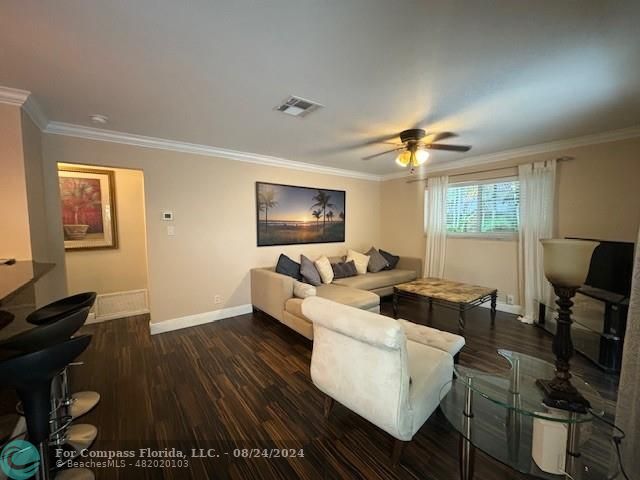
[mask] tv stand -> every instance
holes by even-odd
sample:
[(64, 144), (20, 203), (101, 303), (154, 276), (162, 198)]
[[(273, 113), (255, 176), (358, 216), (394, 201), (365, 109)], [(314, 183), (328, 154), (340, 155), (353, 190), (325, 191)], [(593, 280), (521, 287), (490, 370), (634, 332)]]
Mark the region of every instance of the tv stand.
[[(621, 367), (624, 339), (629, 302), (629, 298), (619, 294), (587, 286), (582, 286), (574, 298), (572, 338), (575, 350), (589, 359), (606, 372), (619, 373)], [(548, 315), (548, 311), (554, 312), (556, 308), (539, 301), (539, 309), (538, 326), (555, 336), (556, 325), (554, 315)]]

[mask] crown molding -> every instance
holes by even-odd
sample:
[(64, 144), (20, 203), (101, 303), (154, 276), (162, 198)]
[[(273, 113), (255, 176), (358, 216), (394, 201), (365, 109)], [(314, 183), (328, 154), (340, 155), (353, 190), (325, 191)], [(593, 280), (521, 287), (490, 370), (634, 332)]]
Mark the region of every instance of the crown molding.
[(22, 106), (23, 109), (35, 124), (41, 131), (45, 131), (46, 128), (49, 122), (47, 118), (39, 104), (33, 95), (30, 95)]
[[(0, 103), (21, 106), (38, 127), (45, 133), (89, 139), (136, 146), (194, 154), (264, 165), (372, 181), (387, 181), (412, 176), (406, 170), (385, 175), (379, 175), (290, 160), (277, 157), (210, 146), (95, 128), (79, 125), (53, 121), (49, 121), (31, 92), (24, 90), (0, 86)], [(516, 158), (579, 147), (640, 137), (640, 125), (591, 135), (527, 146), (483, 155), (472, 156), (449, 162), (428, 166), (417, 174), (430, 173), (461, 169), (509, 160)]]
[(52, 121), (43, 129), (44, 133), (82, 138), (92, 140), (124, 144), (147, 148), (152, 148), (207, 156), (263, 165), (279, 167), (324, 174), (374, 181), (380, 181), (382, 176), (355, 171), (324, 166), (253, 153), (165, 139), (77, 125)]
[(22, 108), (28, 115), (40, 130), (44, 131), (48, 123), (48, 119), (33, 95), (29, 91), (0, 86), (0, 103), (14, 105)]
[[(454, 161), (429, 166), (416, 173), (421, 174), (447, 171), (477, 166), (509, 160), (516, 158), (585, 146), (640, 137), (640, 124), (631, 127), (585, 136), (522, 147), (484, 155), (473, 156)], [(385, 181), (412, 176), (406, 171), (381, 176), (381, 181)]]
[(0, 86), (0, 103), (21, 106), (26, 102), (28, 98), (31, 94), (29, 91)]

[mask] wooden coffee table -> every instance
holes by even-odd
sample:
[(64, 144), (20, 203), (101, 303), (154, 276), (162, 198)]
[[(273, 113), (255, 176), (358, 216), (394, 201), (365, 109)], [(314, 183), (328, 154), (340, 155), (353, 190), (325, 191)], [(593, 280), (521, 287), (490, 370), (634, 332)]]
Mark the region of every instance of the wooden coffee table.
[(424, 278), (394, 286), (393, 307), (394, 318), (397, 318), (398, 306), (400, 298), (421, 301), (428, 301), (430, 311), (434, 303), (438, 305), (458, 311), (459, 319), (458, 331), (464, 334), (466, 312), (490, 300), (491, 302), (490, 315), (492, 327), (495, 323), (497, 294), (497, 289), (468, 284), (437, 278)]

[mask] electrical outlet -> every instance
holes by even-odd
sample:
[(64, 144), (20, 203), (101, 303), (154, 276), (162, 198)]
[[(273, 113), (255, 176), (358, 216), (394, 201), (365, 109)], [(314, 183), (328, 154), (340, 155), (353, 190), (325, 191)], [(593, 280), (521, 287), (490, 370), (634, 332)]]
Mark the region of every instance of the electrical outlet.
[(221, 304), (223, 301), (223, 297), (220, 295), (215, 295), (214, 298), (214, 304)]
[(506, 303), (509, 305), (513, 305), (514, 303), (514, 295), (507, 295), (506, 298)]

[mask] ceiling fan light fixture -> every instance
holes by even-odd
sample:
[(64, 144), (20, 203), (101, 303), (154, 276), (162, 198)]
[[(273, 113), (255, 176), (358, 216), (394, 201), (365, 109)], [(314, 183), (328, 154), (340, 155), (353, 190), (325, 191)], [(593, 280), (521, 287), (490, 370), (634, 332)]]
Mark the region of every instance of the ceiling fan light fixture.
[(411, 157), (412, 155), (410, 151), (405, 150), (400, 153), (396, 158), (396, 164), (397, 164), (402, 167), (407, 167), (411, 161)]
[(420, 149), (415, 152), (415, 155), (412, 164), (414, 166), (419, 166), (425, 163), (428, 159), (430, 155), (428, 151), (424, 149)]

